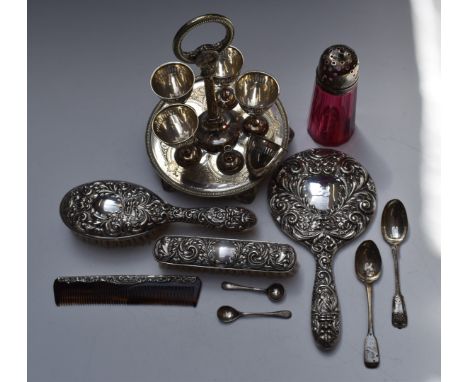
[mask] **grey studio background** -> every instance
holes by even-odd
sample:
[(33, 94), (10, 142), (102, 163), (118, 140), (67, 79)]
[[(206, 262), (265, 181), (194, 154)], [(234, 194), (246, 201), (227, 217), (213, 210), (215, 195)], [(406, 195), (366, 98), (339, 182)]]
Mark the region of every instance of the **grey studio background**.
[[(98, 381), (322, 381), (438, 381), (440, 377), (440, 252), (432, 243), (424, 224), (428, 206), (425, 200), (424, 165), (435, 159), (424, 155), (424, 120), (410, 2), (401, 0), (317, 1), (109, 1), (34, 0), (29, 2), (28, 129), (28, 358), (29, 380), (49, 382)], [(175, 60), (171, 42), (178, 28), (188, 20), (203, 13), (220, 13), (232, 19), (236, 32), (233, 44), (243, 52), (245, 59), (243, 71), (258, 69), (274, 74), (280, 83), (282, 100), (296, 134), (289, 153), (317, 146), (305, 132), (318, 58), (325, 47), (340, 41), (354, 47), (362, 63), (357, 106), (357, 130), (350, 141), (339, 148), (366, 165), (378, 188), (378, 210), (373, 223), (360, 238), (341, 250), (335, 260), (335, 273), (342, 311), (342, 338), (336, 349), (328, 354), (318, 350), (312, 338), (310, 326), (310, 305), (315, 263), (307, 249), (289, 240), (271, 220), (266, 198), (267, 182), (263, 183), (255, 202), (248, 206), (258, 215), (259, 225), (252, 231), (235, 237), (290, 243), (295, 247), (301, 267), (295, 277), (282, 280), (287, 292), (286, 300), (276, 306), (260, 295), (220, 290), (223, 279), (266, 287), (274, 280), (258, 277), (200, 273), (204, 285), (197, 308), (168, 306), (87, 306), (56, 308), (51, 284), (58, 275), (172, 273), (158, 267), (152, 256), (152, 244), (131, 248), (106, 249), (82, 242), (73, 236), (60, 221), (58, 207), (63, 194), (75, 185), (98, 179), (120, 179), (135, 182), (156, 191), (165, 201), (182, 206), (237, 205), (233, 200), (217, 202), (164, 191), (145, 151), (144, 138), (147, 120), (158, 99), (150, 90), (149, 77), (156, 65)], [(385, 202), (397, 196), (407, 205), (411, 234), (402, 247), (401, 266), (402, 289), (409, 312), (409, 327), (403, 330), (392, 328), (390, 319), (394, 280), (391, 251), (380, 235), (380, 217)], [(383, 276), (374, 288), (375, 328), (381, 350), (381, 366), (369, 371), (363, 364), (363, 343), (367, 328), (366, 291), (354, 274), (354, 255), (358, 244), (367, 238), (376, 241), (383, 259)], [(289, 309), (293, 312), (292, 320), (246, 319), (227, 326), (217, 322), (216, 309), (225, 303), (245, 311)], [(187, 39), (187, 46), (218, 40), (223, 30), (209, 26)], [(216, 232), (193, 226), (173, 225), (166, 233), (221, 236)]]

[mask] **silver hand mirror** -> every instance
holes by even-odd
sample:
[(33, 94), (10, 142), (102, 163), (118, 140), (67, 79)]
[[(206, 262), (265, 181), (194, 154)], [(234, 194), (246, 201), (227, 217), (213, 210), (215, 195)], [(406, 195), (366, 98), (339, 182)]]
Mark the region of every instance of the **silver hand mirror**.
[(339, 248), (359, 235), (365, 230), (376, 208), (376, 193), (374, 183), (365, 168), (352, 158), (341, 152), (329, 149), (314, 149), (298, 153), (285, 160), (279, 168), (272, 179), (269, 190), (269, 202), (272, 216), (285, 234), (309, 248), (316, 259), (316, 267), (314, 287), (312, 299), (312, 329), (315, 340), (326, 349), (330, 349), (337, 343), (341, 327), (339, 303), (333, 273), (333, 258)]

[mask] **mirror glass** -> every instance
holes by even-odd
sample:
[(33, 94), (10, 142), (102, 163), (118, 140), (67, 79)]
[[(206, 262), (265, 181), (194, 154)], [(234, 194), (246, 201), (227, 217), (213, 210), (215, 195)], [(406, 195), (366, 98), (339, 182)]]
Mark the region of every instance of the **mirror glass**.
[(335, 207), (339, 199), (340, 190), (342, 186), (339, 180), (333, 176), (327, 175), (316, 175), (307, 179), (304, 183), (304, 193), (310, 206), (313, 206), (317, 209), (323, 211), (329, 210)]

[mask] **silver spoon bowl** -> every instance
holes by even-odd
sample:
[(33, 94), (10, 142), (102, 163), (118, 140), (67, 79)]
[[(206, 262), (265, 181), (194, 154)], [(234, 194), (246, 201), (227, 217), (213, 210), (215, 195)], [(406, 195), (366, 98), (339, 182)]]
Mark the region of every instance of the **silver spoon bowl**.
[(381, 227), (383, 238), (391, 247), (394, 264), (395, 274), (395, 292), (392, 304), (392, 325), (397, 328), (401, 329), (406, 327), (408, 323), (408, 319), (404, 297), (401, 293), (400, 287), (399, 266), (399, 247), (406, 237), (408, 229), (408, 221), (406, 211), (402, 202), (396, 198), (388, 202), (384, 208), (382, 216)]
[(217, 316), (220, 321), (224, 323), (231, 323), (242, 317), (271, 317), (287, 319), (291, 318), (292, 314), (290, 311), (286, 310), (271, 312), (250, 313), (242, 312), (237, 311), (236, 309), (230, 306), (221, 306), (217, 312)]
[(373, 324), (372, 301), (372, 284), (381, 276), (381, 257), (378, 249), (374, 242), (370, 240), (362, 242), (357, 250), (355, 258), (355, 269), (358, 279), (365, 284), (366, 288), (368, 304), (368, 331), (364, 345), (364, 362), (367, 367), (374, 368), (378, 366), (380, 362), (380, 357), (378, 343), (374, 333)]
[(285, 294), (285, 289), (281, 284), (277, 283), (272, 284), (266, 288), (261, 288), (246, 286), (229, 282), (223, 282), (221, 287), (225, 290), (232, 290), (251, 291), (263, 293), (267, 295), (269, 299), (273, 302), (278, 302), (282, 300)]

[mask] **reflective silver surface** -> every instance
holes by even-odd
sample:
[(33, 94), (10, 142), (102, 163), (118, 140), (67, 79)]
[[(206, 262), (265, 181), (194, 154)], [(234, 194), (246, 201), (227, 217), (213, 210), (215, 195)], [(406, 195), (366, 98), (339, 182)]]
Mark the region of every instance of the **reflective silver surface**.
[(195, 110), (191, 107), (186, 105), (171, 105), (158, 112), (155, 116), (153, 123), (153, 131), (156, 136), (164, 142), (172, 147), (177, 148), (193, 143), (198, 126), (198, 117)]
[(408, 228), (408, 221), (406, 211), (404, 206), (402, 202), (397, 199), (393, 199), (388, 202), (384, 208), (382, 216), (382, 224), (381, 222), (382, 234), (385, 241), (391, 245), (399, 245), (405, 240)]
[(60, 206), (60, 215), (64, 223), (68, 228), (81, 237), (107, 243), (133, 242), (135, 240), (148, 238), (156, 232), (158, 227), (173, 222), (180, 222), (198, 224), (229, 231), (239, 231), (250, 228), (256, 224), (256, 216), (250, 211), (241, 207), (182, 208), (173, 206), (165, 202), (152, 192), (144, 187), (129, 182), (106, 180), (83, 184), (72, 189), (63, 197)]
[(270, 108), (279, 96), (279, 86), (275, 78), (268, 74), (267, 73), (255, 71), (256, 72), (248, 72), (244, 74), (236, 81), (235, 88), (235, 93), (241, 107), (249, 114), (260, 115)]
[(216, 271), (220, 270), (234, 272), (246, 272), (274, 276), (283, 275), (288, 276), (294, 274), (297, 263), (295, 251), (290, 245), (265, 242), (204, 237), (174, 236), (163, 236), (158, 239), (154, 248), (154, 256), (156, 261), (167, 266), (189, 267), (193, 269), (199, 269)]
[(230, 46), (220, 52), (215, 68), (215, 72), (213, 76), (213, 79), (216, 85), (228, 85), (233, 82), (237, 78), (240, 73), (244, 61), (242, 53), (234, 46)]
[(245, 162), (244, 157), (240, 152), (236, 150), (232, 150), (231, 146), (225, 146), (225, 150), (223, 152), (218, 154), (217, 163), (218, 168), (223, 174), (228, 175), (232, 175), (239, 172), (243, 167)]
[[(249, 172), (245, 166), (237, 173), (233, 175), (225, 175), (219, 169), (216, 163), (218, 154), (204, 152), (198, 164), (188, 170), (177, 164), (174, 158), (175, 149), (167, 145), (153, 133), (152, 128), (154, 119), (158, 111), (167, 106), (165, 102), (161, 101), (154, 110), (149, 120), (146, 135), (146, 149), (152, 164), (164, 182), (179, 191), (189, 194), (202, 197), (222, 197), (240, 194), (257, 186), (263, 178), (251, 180)], [(269, 128), (265, 138), (281, 147), (284, 151), (280, 152), (265, 168), (265, 173), (274, 169), (284, 156), (289, 142), (289, 130), (287, 117), (281, 102), (278, 98), (273, 105), (263, 116), (268, 120)], [(203, 79), (199, 78), (195, 82), (193, 92), (185, 104), (194, 108), (199, 117), (206, 108), (205, 103), (205, 92)], [(246, 156), (249, 137), (241, 131), (239, 139), (233, 148)], [(230, 111), (239, 121), (248, 116), (238, 105)]]
[[(177, 58), (186, 63), (195, 63), (198, 57), (200, 57), (200, 53), (207, 51), (211, 51), (220, 52), (230, 45), (234, 36), (234, 29), (230, 19), (220, 14), (206, 14), (194, 18), (185, 23), (177, 32), (173, 41), (173, 50)], [(186, 35), (193, 29), (208, 22), (217, 23), (223, 26), (225, 30), (225, 34), (222, 40), (211, 44), (204, 44), (191, 51), (186, 51), (182, 49), (182, 43)]]
[(282, 300), (285, 294), (284, 288), (281, 284), (277, 283), (272, 284), (266, 288), (261, 288), (242, 285), (229, 282), (223, 282), (221, 287), (225, 290), (248, 291), (258, 292), (266, 294), (270, 300), (270, 301), (274, 302), (278, 302)]
[(231, 323), (242, 317), (271, 317), (287, 319), (291, 318), (292, 314), (290, 311), (286, 310), (271, 312), (260, 312), (252, 313), (240, 312), (234, 308), (230, 306), (221, 306), (217, 312), (217, 316), (220, 321), (224, 323)]
[[(217, 14), (206, 14), (192, 19), (187, 22), (179, 29), (174, 38), (173, 43), (173, 48), (175, 55), (183, 61), (196, 64), (200, 70), (200, 77), (203, 77), (206, 99), (205, 105), (206, 109), (202, 114), (200, 118), (200, 128), (197, 135), (197, 140), (200, 146), (209, 152), (214, 153), (222, 151), (225, 145), (235, 146), (239, 135), (237, 129), (236, 123), (231, 124), (232, 118), (227, 119), (223, 108), (218, 106), (218, 101), (216, 97), (215, 80), (214, 78), (218, 61), (222, 52), (228, 47), (234, 35), (234, 29), (231, 20), (224, 16)], [(222, 25), (225, 29), (226, 33), (224, 39), (215, 44), (203, 44), (190, 52), (182, 51), (182, 42), (186, 35), (193, 29), (207, 23), (216, 23)], [(229, 110), (235, 105), (228, 102), (225, 106), (229, 105)]]
[(399, 262), (399, 246), (406, 238), (408, 227), (408, 221), (405, 207), (401, 201), (397, 199), (393, 199), (388, 202), (384, 208), (381, 224), (382, 234), (385, 240), (391, 247), (394, 264), (395, 276), (395, 292), (392, 304), (392, 325), (400, 329), (405, 328), (408, 323), (408, 319), (405, 301), (400, 289)]
[[(199, 124), (195, 137), (196, 145), (203, 150), (201, 158), (194, 149), (184, 157), (164, 146), (160, 141), (173, 146), (172, 141), (156, 132), (153, 137), (147, 129), (146, 141), (148, 153), (153, 164), (161, 177), (165, 188), (178, 190), (193, 195), (205, 197), (219, 197), (235, 195), (247, 203), (255, 198), (256, 186), (261, 179), (249, 179), (249, 173), (244, 167), (248, 134), (255, 133), (263, 135), (285, 149), (289, 142), (289, 130), (285, 113), (278, 99), (279, 87), (274, 78), (262, 72), (254, 72), (246, 73), (238, 86), (244, 109), (256, 115), (245, 115), (233, 90), (227, 86), (237, 78), (243, 63), (243, 57), (239, 50), (230, 45), (234, 36), (234, 28), (230, 19), (220, 14), (206, 14), (194, 18), (185, 23), (177, 32), (173, 41), (173, 49), (176, 56), (184, 62), (198, 65), (201, 77), (196, 81), (192, 94), (185, 102), (196, 109)], [(205, 43), (190, 51), (182, 50), (182, 43), (188, 33), (199, 26), (209, 23), (218, 23), (225, 29), (224, 38), (215, 43)], [(159, 111), (167, 106), (163, 99), (155, 108), (148, 125), (152, 125)], [(266, 165), (265, 174), (269, 168), (274, 168), (281, 159), (279, 154)], [(231, 153), (224, 152), (228, 146), (232, 149)], [(191, 158), (188, 163), (185, 157)], [(266, 114), (271, 107), (271, 113)]]
[(216, 98), (218, 105), (223, 109), (230, 110), (236, 106), (238, 102), (235, 95), (234, 90), (230, 85), (236, 80), (240, 73), (244, 60), (241, 52), (236, 48), (232, 46), (229, 46), (221, 52), (218, 59), (213, 77), (213, 82), (223, 87), (216, 92)]
[(303, 190), (306, 201), (308, 205), (322, 211), (326, 211), (334, 208), (337, 202), (340, 198), (340, 195), (343, 191), (343, 185), (341, 184), (339, 179), (333, 176), (320, 174), (321, 175), (314, 175), (304, 180), (304, 186)]
[(237, 99), (243, 110), (250, 114), (243, 122), (243, 128), (247, 134), (253, 134), (264, 135), (268, 132), (269, 126), (268, 121), (261, 115), (266, 112), (276, 100), (279, 95), (279, 86), (276, 80), (268, 74), (256, 71), (246, 73), (239, 78), (235, 85), (235, 94)]
[(168, 103), (183, 103), (189, 97), (192, 90), (195, 78), (194, 74), (190, 67), (182, 63), (172, 62), (161, 65), (155, 69), (151, 77), (151, 86), (155, 94)]
[(373, 241), (368, 240), (361, 243), (356, 252), (355, 261), (355, 268), (356, 274), (361, 282), (368, 284), (375, 282), (380, 276), (382, 263), (380, 253), (377, 247)]
[(184, 168), (190, 168), (194, 166), (199, 163), (201, 158), (203, 154), (201, 149), (195, 142), (188, 145), (184, 145), (176, 149), (174, 153), (174, 159), (178, 165)]
[(273, 142), (268, 140), (261, 136), (256, 134), (252, 134), (247, 145), (246, 162), (247, 168), (252, 179), (257, 179), (262, 177), (272, 170), (271, 166), (268, 164), (277, 162), (277, 158), (281, 157), (285, 155), (286, 150), (279, 145)]
[(367, 367), (374, 368), (378, 366), (380, 362), (380, 356), (378, 342), (374, 333), (372, 303), (372, 284), (380, 277), (382, 264), (379, 250), (373, 241), (368, 240), (361, 243), (356, 252), (355, 261), (355, 270), (359, 280), (365, 284), (368, 304), (368, 331), (364, 345), (364, 362)]
[(303, 151), (292, 156), (283, 162), (272, 179), (269, 190), (269, 203), (273, 219), (288, 236), (309, 248), (316, 258), (316, 268), (312, 304), (312, 330), (315, 340), (325, 349), (330, 349), (337, 343), (341, 329), (340, 312), (333, 272), (333, 258), (340, 247), (356, 237), (365, 230), (376, 208), (376, 192), (374, 182), (365, 168), (354, 159), (339, 151), (328, 149), (315, 149)]
[(345, 45), (340, 44), (328, 47), (322, 54), (316, 72), (316, 78), (321, 87), (333, 94), (340, 94), (345, 93), (351, 90), (357, 82), (359, 77), (359, 60), (354, 50)]

